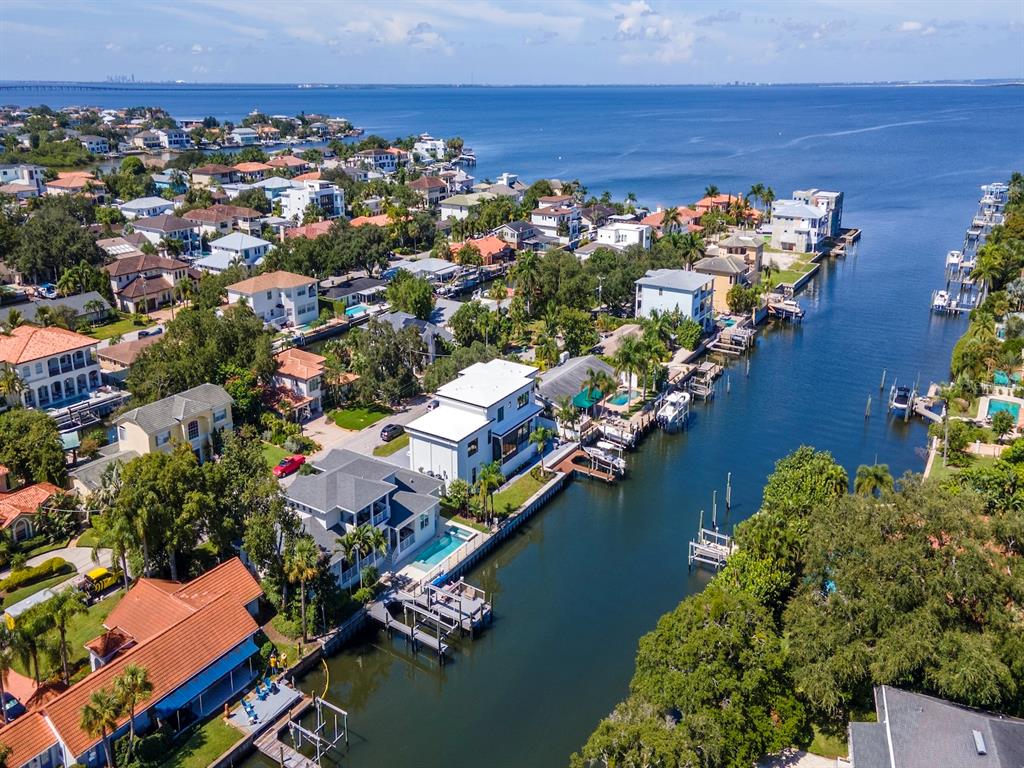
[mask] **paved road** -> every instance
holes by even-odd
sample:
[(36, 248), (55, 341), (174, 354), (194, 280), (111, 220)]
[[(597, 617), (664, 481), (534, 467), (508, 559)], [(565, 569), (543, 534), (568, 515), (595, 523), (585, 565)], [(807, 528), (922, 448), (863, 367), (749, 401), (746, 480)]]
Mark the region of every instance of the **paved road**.
[(92, 560), (93, 550), (89, 547), (79, 547), (73, 546), (60, 549), (30, 558), (26, 561), (29, 566), (34, 566), (55, 557), (60, 557), (74, 565), (80, 574), (101, 566), (109, 567), (112, 561), (110, 549), (100, 549), (98, 552), (99, 562)]
[[(152, 331), (158, 328), (164, 328), (164, 324), (157, 324), (148, 328), (141, 328), (137, 331), (131, 331), (124, 334), (122, 336), (121, 342), (133, 341), (139, 339), (139, 333), (143, 331)], [(98, 348), (104, 348), (110, 345), (110, 339), (104, 339), (98, 343)]]

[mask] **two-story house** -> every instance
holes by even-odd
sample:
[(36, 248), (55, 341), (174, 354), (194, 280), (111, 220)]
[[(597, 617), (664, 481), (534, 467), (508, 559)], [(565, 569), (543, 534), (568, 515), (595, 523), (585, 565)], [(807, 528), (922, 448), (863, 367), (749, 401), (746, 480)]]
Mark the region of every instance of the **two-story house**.
[(486, 191), (480, 193), (459, 194), (440, 200), (440, 220), (452, 219), (461, 220), (468, 218), (471, 212), (483, 202), (495, 197)]
[(432, 208), (437, 206), (443, 197), (447, 194), (448, 186), (443, 180), (436, 176), (429, 176), (425, 175), (406, 183), (407, 187), (417, 193), (423, 201), (426, 206)]
[(98, 340), (58, 327), (41, 327), (22, 325), (11, 330), (9, 334), (0, 334), (0, 365), (14, 370), (22, 383), (21, 402), (25, 407), (45, 409), (63, 406), (88, 396), (101, 386), (100, 368), (96, 355)]
[(40, 196), (44, 192), (45, 172), (44, 167), (28, 164), (2, 164), (0, 168), (0, 185), (3, 189), (3, 194), (9, 194), (19, 199), (23, 199)]
[(611, 221), (597, 229), (597, 243), (603, 245), (623, 250), (631, 246), (637, 245), (648, 251), (651, 247), (653, 230), (651, 226), (635, 222)]
[(457, 378), (439, 388), (435, 395), (440, 405), (406, 426), (410, 439), (411, 468), (428, 472), (449, 482), (457, 477), (474, 484), (483, 465), (498, 461), (505, 476), (511, 474), (536, 453), (536, 447), (528, 441), (542, 408), (535, 400), (535, 378), (539, 370), (527, 365), (496, 359), (486, 363), (476, 363), (461, 371)]
[(266, 323), (279, 327), (291, 326), (298, 327), (314, 321), (319, 315), (317, 281), (311, 277), (283, 271), (275, 271), (253, 277), (226, 287), (228, 304), (245, 303)]
[(149, 130), (144, 130), (135, 134), (132, 138), (131, 143), (137, 148), (150, 150), (159, 149), (161, 145), (160, 138), (155, 131)]
[(199, 226), (201, 233), (210, 237), (217, 237), (229, 234), (234, 228), (250, 234), (260, 229), (260, 222), (263, 217), (262, 212), (249, 207), (224, 204), (216, 204), (207, 208), (191, 210), (184, 214), (185, 219), (193, 222)]
[(808, 253), (814, 251), (828, 235), (830, 215), (827, 210), (795, 200), (777, 200), (772, 203), (771, 226), (771, 247), (778, 250)]
[(344, 212), (344, 193), (339, 187), (328, 181), (316, 180), (305, 180), (300, 182), (301, 186), (284, 190), (280, 196), (281, 214), (284, 218), (301, 221), (308, 205), (317, 205), (323, 212), (325, 218), (332, 219), (341, 216)]
[(688, 270), (668, 269), (647, 270), (646, 275), (636, 281), (635, 315), (639, 318), (649, 318), (654, 310), (662, 313), (669, 312), (679, 312), (684, 319), (693, 319), (706, 331), (710, 330), (713, 324), (713, 276)]
[(242, 126), (234, 128), (229, 136), (232, 142), (240, 146), (250, 146), (256, 144), (259, 140), (259, 133), (255, 130), (251, 128)]
[(580, 209), (574, 206), (553, 205), (534, 209), (531, 213), (531, 223), (540, 234), (552, 238), (556, 238), (560, 243), (571, 246), (578, 241), (580, 233)]
[[(390, 557), (392, 569), (433, 538), (435, 534), (443, 484), (439, 479), (347, 450), (335, 449), (312, 464), (319, 474), (299, 475), (284, 491), (286, 504), (297, 513), (305, 529), (331, 557), (331, 569), (343, 588), (359, 581), (359, 568), (377, 564), (386, 557)], [(344, 558), (337, 545), (339, 538), (363, 524), (380, 529), (387, 537), (388, 553), (375, 552), (360, 560), (350, 562)]]
[(182, 150), (187, 148), (192, 144), (189, 135), (183, 130), (179, 128), (168, 128), (166, 129), (158, 129), (156, 133), (162, 148), (178, 150)]
[(175, 298), (175, 289), (179, 283), (188, 280), (195, 282), (196, 278), (190, 271), (188, 265), (176, 259), (156, 255), (140, 254), (117, 259), (102, 268), (109, 276), (117, 307), (123, 311), (132, 313), (148, 311), (172, 302)]
[(131, 200), (120, 205), (119, 209), (126, 219), (131, 220), (156, 216), (172, 213), (175, 207), (173, 202), (162, 197), (148, 196)]
[(263, 259), (273, 246), (271, 242), (239, 232), (234, 232), (209, 243), (210, 255), (195, 261), (197, 267), (208, 272), (219, 273), (236, 264), (248, 268), (255, 267), (262, 263)]
[(837, 238), (841, 233), (841, 225), (844, 193), (840, 192), (820, 190), (812, 188), (807, 190), (795, 190), (792, 195), (793, 199), (818, 208), (827, 212), (826, 231), (826, 237)]
[(262, 180), (269, 174), (273, 172), (274, 167), (262, 162), (242, 162), (233, 166), (240, 179), (245, 182), (254, 182)]
[(320, 355), (296, 348), (288, 348), (274, 355), (274, 359), (277, 366), (273, 379), (273, 383), (279, 394), (286, 398), (299, 421), (312, 417), (322, 412), (323, 383), (326, 358)]
[(89, 152), (93, 154), (105, 154), (109, 153), (109, 142), (105, 137), (92, 135), (82, 135), (78, 137), (83, 147)]
[(232, 429), (232, 399), (221, 386), (205, 383), (191, 389), (128, 411), (116, 420), (119, 451), (143, 455), (155, 452), (169, 452), (179, 443), (187, 444), (202, 463), (212, 457), (212, 437), (215, 432)]
[(159, 248), (163, 240), (178, 240), (181, 244), (181, 255), (189, 259), (195, 258), (201, 254), (202, 244), (199, 227), (195, 223), (171, 214), (162, 214), (155, 216), (142, 218), (134, 220), (132, 226), (137, 233), (141, 233), (148, 240)]
[(193, 168), (190, 174), (191, 182), (192, 186), (209, 187), (227, 184), (235, 181), (237, 177), (237, 172), (230, 166), (219, 164), (207, 164)]
[(273, 157), (268, 161), (268, 165), (275, 169), (282, 169), (291, 174), (300, 174), (309, 169), (308, 162), (299, 157), (289, 154), (283, 154)]

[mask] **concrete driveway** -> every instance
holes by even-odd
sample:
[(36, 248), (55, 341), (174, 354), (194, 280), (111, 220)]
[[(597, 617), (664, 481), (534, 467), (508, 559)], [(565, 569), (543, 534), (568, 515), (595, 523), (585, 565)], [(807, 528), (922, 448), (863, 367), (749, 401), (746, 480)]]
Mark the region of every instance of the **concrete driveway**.
[(77, 547), (73, 546), (60, 549), (30, 558), (26, 561), (29, 566), (35, 566), (55, 557), (60, 557), (75, 566), (79, 574), (83, 574), (97, 567), (110, 567), (112, 562), (111, 549), (98, 549), (98, 562), (93, 560), (93, 550), (89, 547)]

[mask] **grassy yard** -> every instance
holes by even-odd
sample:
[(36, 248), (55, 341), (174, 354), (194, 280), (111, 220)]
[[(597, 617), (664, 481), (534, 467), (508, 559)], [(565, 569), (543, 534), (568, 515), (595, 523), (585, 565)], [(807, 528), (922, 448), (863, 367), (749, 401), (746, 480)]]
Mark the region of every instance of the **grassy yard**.
[(330, 419), (338, 426), (344, 429), (357, 431), (371, 425), (392, 414), (392, 410), (382, 406), (375, 405), (366, 407), (351, 407), (334, 410), (329, 415)]
[(375, 447), (373, 450), (373, 455), (383, 457), (390, 456), (407, 447), (410, 441), (410, 437), (408, 433), (404, 433), (391, 441)]
[(506, 490), (494, 494), (494, 509), (499, 513), (506, 511), (512, 512), (516, 510), (542, 487), (547, 481), (539, 481), (533, 477), (532, 473), (527, 472), (511, 484)]
[(951, 476), (966, 468), (982, 467), (992, 465), (996, 459), (992, 457), (981, 457), (969, 455), (967, 459), (962, 460), (963, 466), (957, 467), (950, 464), (943, 466), (940, 448), (940, 452), (933, 462), (929, 479), (942, 480)]
[(242, 738), (243, 733), (223, 721), (219, 713), (203, 725), (186, 741), (174, 750), (170, 757), (162, 764), (162, 768), (205, 768), (213, 763), (215, 759), (226, 751)]
[(281, 447), (265, 441), (262, 445), (262, 450), (265, 460), (269, 467), (273, 467), (280, 463), (281, 459), (293, 455)]
[(57, 575), (28, 586), (15, 590), (10, 593), (3, 599), (2, 604), (4, 607), (8, 607), (49, 587), (52, 587), (76, 576), (76, 572), (71, 572)]
[(446, 519), (485, 533), (490, 533), (490, 529), (486, 526), (478, 522), (471, 519), (455, 513), (454, 510), (448, 508), (442, 504), (440, 511), (442, 517)]
[(817, 726), (814, 726), (814, 739), (807, 749), (808, 752), (828, 758), (846, 757), (848, 754), (848, 748), (846, 740), (843, 736), (823, 733)]
[(108, 339), (114, 336), (121, 335), (147, 327), (156, 324), (151, 320), (147, 320), (140, 324), (136, 324), (132, 321), (131, 316), (125, 313), (118, 313), (119, 319), (93, 328), (93, 329), (88, 335), (95, 339), (102, 340)]
[(76, 545), (79, 547), (84, 547), (93, 548), (97, 546), (98, 542), (98, 535), (96, 529), (93, 527), (88, 527), (79, 537)]
[(774, 285), (783, 284), (793, 284), (796, 282), (808, 272), (816, 266), (809, 262), (802, 262), (798, 261), (793, 263), (789, 269), (773, 274), (771, 279)]

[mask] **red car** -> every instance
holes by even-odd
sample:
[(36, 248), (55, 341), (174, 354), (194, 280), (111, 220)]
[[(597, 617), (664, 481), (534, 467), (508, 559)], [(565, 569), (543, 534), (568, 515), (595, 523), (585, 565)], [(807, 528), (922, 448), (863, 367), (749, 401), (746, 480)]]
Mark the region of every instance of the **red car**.
[(272, 469), (273, 473), (276, 477), (281, 478), (288, 476), (299, 470), (300, 467), (305, 463), (306, 457), (302, 455), (294, 455), (283, 459)]

